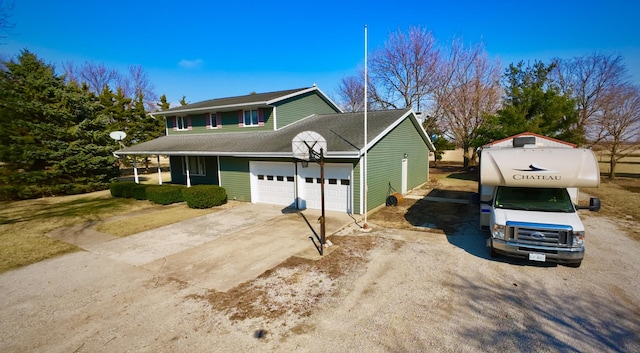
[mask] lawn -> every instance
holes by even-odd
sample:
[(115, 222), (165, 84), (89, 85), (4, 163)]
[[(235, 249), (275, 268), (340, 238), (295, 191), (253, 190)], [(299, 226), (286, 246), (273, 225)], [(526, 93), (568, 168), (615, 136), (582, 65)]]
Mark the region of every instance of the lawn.
[(216, 211), (218, 208), (202, 210), (190, 209), (183, 203), (168, 206), (156, 205), (149, 201), (111, 197), (109, 190), (80, 195), (55, 197), (0, 203), (0, 273), (67, 253), (80, 250), (76, 246), (47, 237), (47, 233), (61, 227), (66, 227), (93, 221), (103, 221), (118, 216), (123, 216), (119, 219), (103, 224), (101, 231), (119, 236), (129, 235)]

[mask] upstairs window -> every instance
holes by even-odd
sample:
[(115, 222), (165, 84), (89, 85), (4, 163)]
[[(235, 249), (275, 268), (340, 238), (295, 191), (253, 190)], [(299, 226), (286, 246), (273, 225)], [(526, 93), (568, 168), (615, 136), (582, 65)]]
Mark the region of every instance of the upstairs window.
[(244, 126), (258, 126), (259, 124), (258, 114), (258, 110), (245, 110), (244, 113), (244, 118), (243, 122)]
[(221, 121), (221, 117), (220, 113), (211, 113), (206, 115), (206, 120), (207, 128), (210, 129), (220, 129), (222, 126)]
[(178, 116), (176, 117), (175, 118), (175, 130), (182, 131), (188, 130), (188, 118), (185, 116)]

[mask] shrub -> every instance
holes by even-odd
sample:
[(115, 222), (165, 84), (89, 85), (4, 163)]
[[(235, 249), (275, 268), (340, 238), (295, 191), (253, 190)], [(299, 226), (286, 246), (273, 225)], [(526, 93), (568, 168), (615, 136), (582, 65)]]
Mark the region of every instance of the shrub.
[(130, 197), (134, 196), (131, 189), (136, 186), (139, 185), (133, 182), (114, 182), (109, 185), (109, 188), (112, 196), (115, 197)]
[(185, 187), (170, 185), (151, 185), (146, 187), (146, 198), (151, 201), (157, 204), (167, 205), (170, 204), (184, 201), (182, 194), (182, 190)]
[(182, 193), (185, 201), (190, 208), (196, 208), (200, 209), (204, 208), (208, 208), (224, 204), (227, 200), (226, 190), (220, 186), (214, 185), (196, 185), (189, 188), (183, 188)]
[(137, 199), (138, 200), (145, 200), (147, 199), (146, 190), (149, 185), (141, 184), (139, 184), (132, 188), (133, 194), (133, 198)]

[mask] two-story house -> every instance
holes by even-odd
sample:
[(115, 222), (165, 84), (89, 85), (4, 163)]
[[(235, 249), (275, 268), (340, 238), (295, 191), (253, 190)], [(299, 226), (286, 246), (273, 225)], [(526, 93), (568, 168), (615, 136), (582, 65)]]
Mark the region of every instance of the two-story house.
[(368, 112), (367, 118), (367, 143), (364, 142), (364, 113), (345, 113), (315, 85), (313, 87), (208, 100), (153, 113), (166, 118), (166, 136), (119, 150), (116, 155), (160, 155), (169, 157), (171, 182), (184, 185), (215, 184), (225, 188), (229, 199), (299, 208), (320, 208), (320, 168), (316, 162), (306, 163), (293, 157), (292, 139), (302, 131), (314, 131), (326, 139), (325, 168), (325, 209), (358, 214), (364, 214), (364, 185), (363, 158), (367, 150), (367, 200), (368, 211), (383, 204), (391, 191), (406, 192), (428, 180), (428, 156), (434, 147), (411, 109)]

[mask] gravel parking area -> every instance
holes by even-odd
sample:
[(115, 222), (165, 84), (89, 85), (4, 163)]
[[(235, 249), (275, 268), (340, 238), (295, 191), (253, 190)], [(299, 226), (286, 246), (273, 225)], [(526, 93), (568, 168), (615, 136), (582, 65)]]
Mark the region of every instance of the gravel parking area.
[[(372, 223), (372, 232), (362, 233), (357, 226), (346, 227), (328, 238), (335, 244), (322, 259), (293, 256), (257, 277), (225, 291), (209, 287), (191, 277), (187, 266), (182, 273), (135, 265), (101, 253), (80, 252), (45, 261), (0, 275), (0, 288), (3, 298), (0, 308), (0, 351), (7, 352), (246, 352), (252, 351), (305, 352), (416, 352), (420, 351), (461, 352), (640, 352), (640, 243), (621, 232), (612, 221), (594, 214), (583, 213), (588, 231), (588, 251), (581, 268), (575, 268), (500, 258), (491, 260), (485, 247), (485, 235), (478, 231), (474, 218), (460, 220), (455, 228), (433, 232), (430, 219), (417, 227), (391, 228)], [(456, 212), (467, 207), (471, 218), (475, 205), (457, 204)], [(429, 208), (451, 207), (435, 201)], [(216, 276), (216, 268), (210, 268), (211, 276)]]

